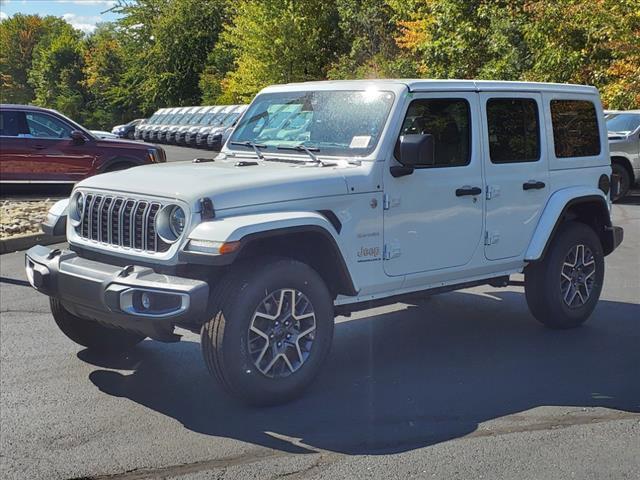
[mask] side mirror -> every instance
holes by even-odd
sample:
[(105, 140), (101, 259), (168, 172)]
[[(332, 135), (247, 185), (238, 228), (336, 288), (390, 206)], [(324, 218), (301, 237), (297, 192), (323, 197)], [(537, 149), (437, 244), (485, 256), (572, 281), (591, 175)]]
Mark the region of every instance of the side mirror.
[(86, 141), (86, 139), (84, 135), (81, 131), (75, 130), (70, 133), (73, 144), (78, 145), (84, 144)]
[(435, 146), (432, 134), (408, 134), (400, 137), (396, 147), (395, 153), (398, 160), (403, 166), (395, 166), (391, 167), (391, 176), (398, 177), (411, 174), (416, 166), (430, 166), (435, 164), (435, 156), (434, 152)]

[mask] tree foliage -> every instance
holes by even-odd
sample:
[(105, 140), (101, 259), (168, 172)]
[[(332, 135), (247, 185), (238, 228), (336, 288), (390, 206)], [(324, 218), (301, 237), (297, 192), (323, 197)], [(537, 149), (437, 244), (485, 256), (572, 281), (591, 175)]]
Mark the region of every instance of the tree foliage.
[(470, 78), (587, 83), (599, 87), (605, 105), (611, 108), (638, 108), (640, 104), (640, 10), (636, 0), (305, 0), (119, 0), (113, 10), (120, 14), (118, 21), (101, 25), (90, 35), (84, 35), (59, 18), (17, 14), (0, 22), (0, 98), (1, 102), (35, 103), (57, 109), (93, 127), (105, 127), (169, 106), (247, 102), (264, 86), (275, 83), (323, 79), (401, 77)]
[(335, 46), (340, 43), (338, 24), (339, 20), (335, 2), (328, 0), (321, 2), (314, 0), (247, 0), (238, 3), (232, 21), (222, 35), (222, 40), (234, 54), (235, 59), (234, 68), (221, 81), (223, 99), (232, 102), (248, 102), (258, 90), (269, 84), (310, 80), (326, 77), (328, 66), (335, 57)]

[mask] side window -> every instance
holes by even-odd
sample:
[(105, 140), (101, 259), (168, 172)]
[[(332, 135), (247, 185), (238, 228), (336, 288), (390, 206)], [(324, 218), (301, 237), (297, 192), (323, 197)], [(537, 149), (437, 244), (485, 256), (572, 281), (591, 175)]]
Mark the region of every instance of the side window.
[(400, 135), (411, 134), (431, 134), (434, 139), (435, 164), (429, 167), (443, 167), (464, 166), (470, 164), (471, 152), (471, 130), (470, 107), (468, 101), (464, 99), (442, 99), (419, 99), (411, 102), (401, 130)]
[(71, 134), (72, 128), (68, 125), (60, 120), (48, 114), (36, 112), (30, 112), (26, 114), (26, 119), (29, 131), (32, 136), (38, 138), (71, 138)]
[(489, 146), (491, 162), (495, 164), (527, 162), (534, 162), (540, 159), (540, 133), (537, 102), (533, 99), (523, 98), (492, 98), (487, 101), (486, 108)]
[(599, 155), (601, 150), (597, 116), (595, 106), (592, 102), (581, 100), (552, 100), (550, 104), (554, 141), (555, 154), (557, 158), (579, 157)]
[(15, 137), (24, 137), (28, 132), (25, 122), (24, 113), (20, 111), (2, 110), (0, 112), (0, 136)]

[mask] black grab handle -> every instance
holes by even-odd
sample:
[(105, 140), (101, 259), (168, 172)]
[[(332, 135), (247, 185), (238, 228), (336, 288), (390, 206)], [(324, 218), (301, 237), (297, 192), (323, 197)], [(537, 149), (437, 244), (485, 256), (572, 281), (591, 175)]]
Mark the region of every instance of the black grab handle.
[(538, 181), (530, 181), (523, 184), (523, 190), (543, 189), (546, 186), (544, 182)]
[(481, 194), (482, 190), (481, 188), (477, 187), (465, 187), (467, 186), (460, 188), (456, 189), (455, 193), (458, 197), (470, 195), (474, 196), (477, 195)]

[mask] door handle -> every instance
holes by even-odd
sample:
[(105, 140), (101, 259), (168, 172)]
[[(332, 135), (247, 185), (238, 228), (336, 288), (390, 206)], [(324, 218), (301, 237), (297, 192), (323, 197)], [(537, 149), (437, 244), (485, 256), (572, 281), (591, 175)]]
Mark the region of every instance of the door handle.
[(455, 193), (457, 197), (466, 196), (470, 195), (473, 196), (481, 194), (482, 190), (481, 188), (477, 187), (463, 186), (463, 187), (456, 189)]
[(42, 150), (47, 148), (46, 145), (38, 144), (34, 145), (32, 145), (31, 148), (37, 150)]
[(543, 189), (546, 186), (544, 182), (538, 181), (532, 181), (534, 180), (526, 182), (523, 184), (523, 190)]

